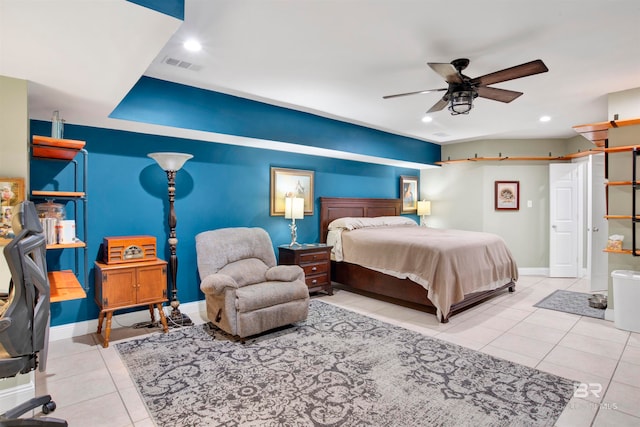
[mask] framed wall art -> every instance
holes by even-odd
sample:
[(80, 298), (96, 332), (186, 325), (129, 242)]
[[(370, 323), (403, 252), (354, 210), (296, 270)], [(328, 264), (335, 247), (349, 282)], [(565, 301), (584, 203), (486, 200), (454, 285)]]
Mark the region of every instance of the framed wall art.
[(419, 189), (418, 185), (419, 181), (419, 178), (415, 176), (400, 176), (400, 192), (402, 200), (402, 206), (401, 213), (417, 213), (417, 203), (419, 196)]
[(14, 237), (14, 233), (12, 227), (12, 208), (19, 203), (25, 200), (25, 183), (23, 178), (0, 178), (0, 246), (4, 246), (10, 242)]
[(495, 181), (495, 210), (519, 210), (519, 200), (520, 196), (519, 191), (519, 181)]
[(304, 215), (313, 215), (314, 211), (314, 171), (281, 168), (271, 167), (270, 208), (270, 215), (275, 216), (284, 216), (285, 210), (285, 197), (300, 197), (304, 199)]

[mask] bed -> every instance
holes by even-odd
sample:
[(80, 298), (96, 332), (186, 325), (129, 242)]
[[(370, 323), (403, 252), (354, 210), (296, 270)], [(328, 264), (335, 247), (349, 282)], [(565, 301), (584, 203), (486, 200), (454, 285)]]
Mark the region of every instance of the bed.
[[(332, 280), (352, 290), (389, 298), (435, 312), (441, 322), (446, 323), (452, 315), (468, 306), (481, 302), (506, 290), (513, 293), (518, 276), (516, 264), (501, 237), (489, 233), (469, 232), (458, 230), (439, 230), (414, 225), (407, 231), (401, 214), (401, 199), (351, 198), (338, 198), (320, 197), (320, 240), (326, 244), (331, 224), (333, 229), (331, 238), (335, 238), (336, 229), (340, 230), (347, 224), (347, 231), (341, 231), (343, 251), (336, 257), (333, 251), (331, 266)], [(423, 272), (407, 274), (406, 266), (390, 266), (391, 254), (398, 254), (398, 261), (411, 252), (418, 253), (418, 258), (415, 262)], [(358, 265), (362, 261), (359, 253), (355, 262), (351, 262), (354, 252), (365, 251), (368, 246), (372, 255), (378, 254), (377, 259), (386, 264)], [(379, 234), (377, 225), (381, 221), (389, 222), (396, 240), (389, 240), (387, 236)], [(450, 251), (458, 258), (445, 267), (440, 266), (440, 261), (445, 262)], [(433, 261), (433, 256), (421, 251), (435, 251), (438, 261)], [(428, 241), (431, 248), (422, 248), (424, 241)], [(485, 238), (489, 239), (488, 243), (482, 243)], [(441, 275), (437, 271), (448, 271)], [(370, 218), (364, 221), (357, 218)], [(429, 236), (421, 237), (424, 232)]]

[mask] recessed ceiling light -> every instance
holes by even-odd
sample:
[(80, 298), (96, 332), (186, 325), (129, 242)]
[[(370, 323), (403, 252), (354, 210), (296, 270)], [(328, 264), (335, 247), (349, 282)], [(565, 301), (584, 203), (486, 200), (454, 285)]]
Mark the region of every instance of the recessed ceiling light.
[(202, 47), (199, 41), (198, 41), (194, 39), (190, 39), (186, 41), (185, 41), (183, 45), (185, 49), (194, 52), (200, 51)]
[(546, 116), (541, 116), (539, 120), (541, 122), (547, 122), (551, 120), (551, 118), (552, 117), (544, 115)]
[(425, 123), (429, 123), (433, 121), (433, 118), (430, 116), (425, 116), (420, 120)]

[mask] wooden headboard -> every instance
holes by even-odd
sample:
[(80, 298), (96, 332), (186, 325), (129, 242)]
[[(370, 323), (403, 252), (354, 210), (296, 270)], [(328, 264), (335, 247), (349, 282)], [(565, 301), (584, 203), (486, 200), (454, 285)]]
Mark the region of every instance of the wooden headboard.
[(338, 198), (320, 197), (320, 203), (321, 207), (320, 216), (320, 241), (325, 244), (329, 225), (334, 219), (345, 217), (367, 217), (390, 216), (397, 216), (401, 214), (402, 200), (398, 199), (362, 198)]

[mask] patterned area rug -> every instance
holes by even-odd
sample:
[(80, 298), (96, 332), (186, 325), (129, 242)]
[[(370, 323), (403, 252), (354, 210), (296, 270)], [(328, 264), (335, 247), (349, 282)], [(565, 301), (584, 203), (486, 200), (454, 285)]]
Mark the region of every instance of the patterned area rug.
[(605, 309), (590, 308), (588, 299), (592, 294), (561, 290), (557, 290), (534, 305), (536, 307), (575, 314), (585, 316), (604, 319)]
[(553, 426), (573, 394), (574, 386), (569, 380), (432, 338), (318, 301), (313, 299), (307, 321), (242, 343), (232, 341), (202, 325), (172, 330), (166, 334), (161, 333), (115, 345), (131, 374), (155, 422), (160, 426), (321, 426)]

